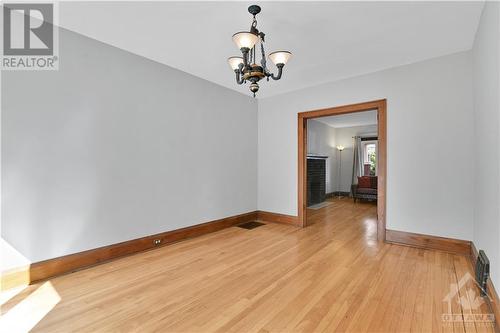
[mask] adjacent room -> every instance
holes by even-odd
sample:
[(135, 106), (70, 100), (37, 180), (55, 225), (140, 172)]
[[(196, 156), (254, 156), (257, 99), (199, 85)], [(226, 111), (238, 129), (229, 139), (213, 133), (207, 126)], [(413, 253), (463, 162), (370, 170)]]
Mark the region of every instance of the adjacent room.
[[(307, 226), (319, 221), (327, 223), (343, 223), (337, 217), (348, 217), (348, 226), (355, 227), (357, 222), (363, 225), (361, 234), (377, 239), (377, 215), (378, 181), (377, 173), (378, 131), (377, 110), (372, 110), (308, 119), (307, 124), (307, 172), (306, 176), (307, 192)], [(366, 211), (370, 218), (364, 220), (353, 218)]]
[(398, 332), (498, 332), (500, 328), (500, 136), (500, 1), (257, 1), (2, 1), (1, 83), (0, 332)]

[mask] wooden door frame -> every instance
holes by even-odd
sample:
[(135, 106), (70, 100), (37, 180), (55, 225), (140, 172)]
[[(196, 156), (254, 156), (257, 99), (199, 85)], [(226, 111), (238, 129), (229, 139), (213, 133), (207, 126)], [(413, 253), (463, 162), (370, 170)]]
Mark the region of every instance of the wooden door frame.
[(298, 113), (298, 224), (304, 228), (307, 224), (306, 208), (307, 200), (307, 185), (306, 181), (307, 167), (306, 157), (307, 151), (307, 120), (310, 119), (365, 111), (376, 110), (378, 115), (378, 171), (377, 211), (378, 215), (377, 232), (377, 237), (379, 241), (385, 241), (386, 227), (386, 182), (387, 160), (387, 122), (386, 115), (387, 103), (386, 99), (378, 100), (329, 108)]

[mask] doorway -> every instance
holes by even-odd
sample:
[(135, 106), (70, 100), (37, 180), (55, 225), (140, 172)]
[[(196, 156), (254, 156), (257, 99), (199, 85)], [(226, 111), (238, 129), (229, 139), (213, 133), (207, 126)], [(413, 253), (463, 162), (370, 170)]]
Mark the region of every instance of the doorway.
[[(307, 226), (307, 213), (308, 193), (307, 174), (308, 170), (307, 155), (307, 128), (308, 120), (333, 116), (373, 110), (377, 112), (377, 139), (376, 152), (377, 158), (376, 171), (377, 177), (376, 181), (377, 185), (377, 239), (380, 241), (385, 241), (386, 221), (385, 222), (386, 206), (386, 156), (387, 152), (386, 121), (386, 99), (354, 104), (304, 112), (298, 114), (298, 214), (298, 224), (303, 227)], [(370, 146), (368, 148), (372, 149), (374, 147)], [(322, 156), (312, 156), (320, 158)]]

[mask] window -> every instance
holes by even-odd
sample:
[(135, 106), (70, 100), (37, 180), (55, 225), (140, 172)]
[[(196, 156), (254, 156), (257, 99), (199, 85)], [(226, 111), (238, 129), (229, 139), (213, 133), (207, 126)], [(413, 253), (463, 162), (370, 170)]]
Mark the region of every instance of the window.
[(364, 175), (376, 176), (377, 174), (377, 141), (365, 141), (367, 142), (363, 142), (363, 150), (364, 162), (363, 160), (364, 168)]

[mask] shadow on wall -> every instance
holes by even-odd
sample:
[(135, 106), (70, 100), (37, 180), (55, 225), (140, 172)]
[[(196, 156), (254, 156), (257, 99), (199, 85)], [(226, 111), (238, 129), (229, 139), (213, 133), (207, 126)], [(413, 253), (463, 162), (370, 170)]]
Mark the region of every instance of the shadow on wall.
[(30, 261), (25, 257), (3, 238), (0, 238), (0, 272), (2, 272), (15, 268), (26, 266), (30, 264)]
[(30, 282), (30, 270), (31, 262), (11, 245), (4, 239), (0, 237), (0, 292), (19, 286), (27, 286)]

